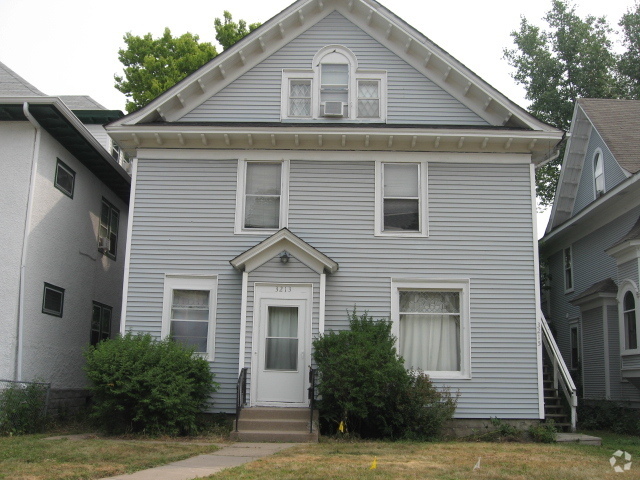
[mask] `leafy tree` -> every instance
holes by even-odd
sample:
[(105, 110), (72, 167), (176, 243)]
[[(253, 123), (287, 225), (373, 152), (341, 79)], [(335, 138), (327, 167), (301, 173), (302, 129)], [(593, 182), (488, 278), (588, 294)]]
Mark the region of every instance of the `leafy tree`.
[(640, 99), (640, 3), (636, 3), (633, 10), (628, 10), (622, 17), (618, 25), (622, 28), (623, 44), (627, 49), (620, 57), (618, 65), (618, 70), (625, 92), (625, 97), (633, 99)]
[(173, 37), (169, 28), (165, 28), (163, 35), (154, 39), (150, 33), (141, 37), (126, 33), (124, 38), (127, 48), (118, 50), (118, 58), (124, 66), (124, 76), (115, 75), (115, 88), (125, 94), (128, 99), (126, 105), (127, 112), (131, 112), (142, 107), (217, 55), (215, 47), (210, 43), (204, 42), (199, 44), (199, 37), (190, 33), (186, 33), (179, 37)]
[[(564, 130), (568, 130), (575, 100), (580, 97), (597, 98), (618, 98), (623, 92), (616, 74), (617, 58), (612, 51), (611, 28), (604, 17), (597, 18), (588, 14), (584, 19), (576, 14), (575, 7), (566, 0), (553, 0), (551, 9), (544, 18), (550, 29), (543, 30), (532, 24), (525, 17), (521, 18), (520, 29), (511, 33), (516, 49), (505, 49), (504, 54), (510, 65), (516, 69), (513, 78), (525, 87), (527, 99), (531, 101), (529, 112), (546, 122)], [(539, 169), (536, 176), (538, 199), (544, 206), (552, 203), (562, 158), (561, 154), (556, 160)]]
[(240, 19), (238, 23), (232, 22), (232, 14), (228, 11), (223, 11), (224, 23), (220, 18), (216, 18), (214, 22), (216, 33), (216, 39), (223, 48), (225, 50), (259, 27), (262, 23), (253, 23), (249, 25), (247, 31), (247, 25), (245, 21)]
[[(115, 75), (115, 87), (127, 97), (126, 109), (129, 113), (146, 105), (159, 95), (199, 68), (217, 55), (216, 47), (207, 42), (199, 43), (199, 36), (187, 33), (177, 37), (172, 36), (170, 29), (165, 27), (163, 35), (154, 39), (150, 33), (140, 37), (127, 32), (124, 37), (126, 48), (118, 50), (118, 58), (124, 67), (124, 75)], [(247, 25), (245, 21), (233, 22), (231, 13), (224, 11), (224, 22), (217, 17), (214, 22), (217, 39), (225, 50), (252, 31), (259, 27), (259, 22)]]

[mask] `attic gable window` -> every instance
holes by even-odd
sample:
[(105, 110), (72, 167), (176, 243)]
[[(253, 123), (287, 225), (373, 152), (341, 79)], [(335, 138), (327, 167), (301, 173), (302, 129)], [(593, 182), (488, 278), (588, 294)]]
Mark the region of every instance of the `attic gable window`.
[(310, 69), (306, 70), (284, 69), (282, 80), (281, 116), (283, 120), (309, 119), (322, 120), (326, 122), (350, 121), (373, 122), (384, 121), (386, 116), (386, 71), (360, 70), (356, 56), (344, 46), (330, 45), (319, 50), (314, 57)]
[(604, 173), (603, 158), (602, 151), (598, 149), (595, 153), (593, 163), (594, 175), (594, 179), (595, 197), (596, 199), (605, 193), (605, 180)]

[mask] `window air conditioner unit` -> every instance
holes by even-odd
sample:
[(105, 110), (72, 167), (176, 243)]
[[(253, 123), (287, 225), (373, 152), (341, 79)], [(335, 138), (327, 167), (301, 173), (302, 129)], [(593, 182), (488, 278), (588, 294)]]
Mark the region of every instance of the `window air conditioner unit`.
[(344, 103), (340, 101), (325, 101), (324, 104), (324, 117), (344, 117)]
[(104, 253), (105, 252), (109, 251), (110, 247), (110, 242), (109, 238), (100, 236), (99, 239), (98, 246), (98, 250)]

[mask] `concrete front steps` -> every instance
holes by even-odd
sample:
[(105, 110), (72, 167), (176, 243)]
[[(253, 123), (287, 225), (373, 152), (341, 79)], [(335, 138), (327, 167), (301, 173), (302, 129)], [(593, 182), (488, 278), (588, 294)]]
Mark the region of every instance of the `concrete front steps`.
[(310, 434), (310, 408), (291, 408), (285, 407), (281, 408), (269, 407), (251, 407), (242, 409), (237, 426), (231, 434), (231, 440), (246, 442), (282, 442), (313, 443), (318, 442), (318, 412), (314, 410), (313, 430)]

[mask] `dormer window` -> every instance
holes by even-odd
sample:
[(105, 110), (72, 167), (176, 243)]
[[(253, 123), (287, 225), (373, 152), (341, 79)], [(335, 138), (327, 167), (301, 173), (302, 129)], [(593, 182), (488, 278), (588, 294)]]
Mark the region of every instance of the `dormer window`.
[(605, 182), (603, 160), (602, 152), (599, 150), (595, 152), (593, 164), (595, 193), (595, 198), (599, 197), (605, 193)]
[(326, 122), (345, 120), (371, 122), (384, 121), (386, 116), (385, 92), (386, 88), (386, 71), (368, 71), (359, 69), (356, 57), (350, 50), (342, 46), (332, 45), (323, 48), (315, 54), (310, 70), (283, 70), (282, 105), (281, 111), (283, 120), (310, 119), (322, 120)]

